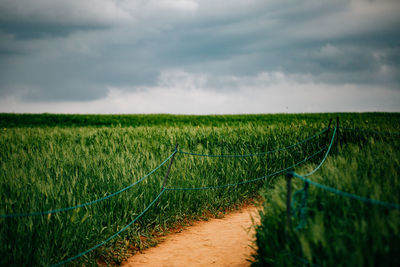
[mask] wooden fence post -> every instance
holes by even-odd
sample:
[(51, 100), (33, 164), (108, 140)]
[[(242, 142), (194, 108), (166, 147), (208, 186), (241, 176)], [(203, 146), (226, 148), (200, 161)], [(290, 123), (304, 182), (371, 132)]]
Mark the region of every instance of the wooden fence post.
[(178, 148), (178, 143), (176, 143), (175, 152), (171, 158), (166, 174), (164, 178), (164, 180), (162, 186), (162, 190), (164, 190), (166, 183), (171, 169), (172, 163), (173, 165), (174, 158), (176, 154), (176, 152)]

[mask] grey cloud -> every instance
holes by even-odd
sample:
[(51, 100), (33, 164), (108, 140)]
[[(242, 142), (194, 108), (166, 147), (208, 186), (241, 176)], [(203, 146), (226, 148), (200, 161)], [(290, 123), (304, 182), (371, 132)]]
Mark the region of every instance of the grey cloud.
[(7, 36), (7, 42), (0, 45), (0, 95), (6, 96), (20, 91), (26, 99), (60, 101), (65, 99), (83, 101), (105, 97), (108, 87), (119, 87), (125, 90), (137, 90), (144, 86), (155, 86), (163, 70), (178, 69), (199, 75), (204, 74), (211, 77), (205, 86), (217, 91), (234, 90), (237, 85), (234, 77), (256, 77), (259, 73), (279, 71), (288, 75), (309, 76), (315, 83), (342, 84), (379, 84), (384, 87), (399, 88), (400, 36), (397, 30), (400, 23), (397, 13), (400, 7), (399, 2), (384, 0), (375, 2), (362, 0), (350, 1), (267, 1), (259, 0), (218, 2), (214, 1), (105, 1), (25, 1), (26, 11), (14, 1), (4, 1), (0, 6), (0, 36)]
[(23, 40), (40, 39), (60, 37), (66, 37), (75, 32), (80, 31), (92, 31), (104, 29), (106, 28), (106, 26), (94, 25), (60, 25), (41, 23), (33, 23), (7, 22), (0, 22), (0, 29), (5, 33), (12, 34), (16, 40)]
[(130, 18), (129, 14), (118, 5), (119, 1), (101, 0), (88, 0), (84, 1), (74, 0), (67, 1), (61, 0), (20, 0), (16, 1), (12, 0), (2, 0), (0, 3), (0, 12), (2, 21), (18, 22), (23, 23), (69, 25), (101, 25), (120, 22)]

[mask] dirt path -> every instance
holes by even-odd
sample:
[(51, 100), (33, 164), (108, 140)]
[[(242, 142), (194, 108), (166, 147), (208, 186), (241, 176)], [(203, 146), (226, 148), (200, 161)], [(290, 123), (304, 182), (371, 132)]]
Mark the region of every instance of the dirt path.
[(220, 219), (211, 219), (207, 221), (198, 222), (179, 233), (173, 234), (166, 237), (165, 241), (154, 247), (137, 254), (127, 260), (123, 266), (200, 266), (250, 266), (248, 260), (253, 250), (250, 246), (254, 237), (253, 224), (251, 216), (257, 224), (259, 220), (256, 208), (251, 206), (236, 212), (231, 213)]

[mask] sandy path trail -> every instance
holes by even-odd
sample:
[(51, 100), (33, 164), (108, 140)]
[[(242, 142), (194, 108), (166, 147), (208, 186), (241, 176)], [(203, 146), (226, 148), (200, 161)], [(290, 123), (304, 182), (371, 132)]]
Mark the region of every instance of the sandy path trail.
[(220, 219), (211, 219), (207, 221), (198, 222), (179, 233), (168, 235), (164, 241), (156, 246), (135, 255), (126, 261), (123, 266), (196, 266), (250, 266), (250, 262), (247, 261), (254, 250), (250, 247), (254, 238), (253, 222), (251, 218), (253, 217), (255, 223), (260, 222), (256, 207), (250, 206), (238, 211), (231, 213)]

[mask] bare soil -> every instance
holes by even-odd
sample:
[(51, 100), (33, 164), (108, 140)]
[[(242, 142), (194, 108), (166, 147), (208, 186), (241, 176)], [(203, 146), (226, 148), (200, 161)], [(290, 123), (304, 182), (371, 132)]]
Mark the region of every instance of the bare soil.
[(133, 256), (123, 263), (123, 266), (186, 266), (250, 266), (249, 260), (254, 250), (254, 225), (259, 223), (259, 218), (257, 210), (254, 206), (247, 206), (241, 210), (230, 213), (219, 219), (213, 219), (197, 222), (178, 233), (176, 233), (166, 236), (164, 241), (154, 247), (145, 250)]

